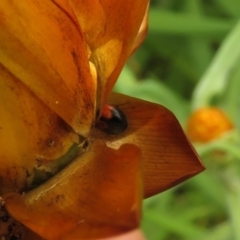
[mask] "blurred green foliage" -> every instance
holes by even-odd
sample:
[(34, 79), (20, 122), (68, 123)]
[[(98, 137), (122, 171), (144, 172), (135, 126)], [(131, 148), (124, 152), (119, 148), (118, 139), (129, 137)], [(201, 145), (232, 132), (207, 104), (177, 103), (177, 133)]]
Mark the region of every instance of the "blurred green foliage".
[(196, 108), (214, 105), (224, 109), (236, 127), (233, 131), (212, 142), (195, 146), (200, 156), (207, 168), (205, 172), (182, 184), (157, 196), (145, 200), (142, 227), (149, 240), (240, 240), (240, 142), (238, 131), (240, 124), (239, 120), (240, 92), (240, 0), (151, 0), (149, 23), (149, 34), (143, 45), (131, 58), (123, 71), (115, 88), (116, 91), (161, 104), (173, 111), (184, 128), (188, 115)]

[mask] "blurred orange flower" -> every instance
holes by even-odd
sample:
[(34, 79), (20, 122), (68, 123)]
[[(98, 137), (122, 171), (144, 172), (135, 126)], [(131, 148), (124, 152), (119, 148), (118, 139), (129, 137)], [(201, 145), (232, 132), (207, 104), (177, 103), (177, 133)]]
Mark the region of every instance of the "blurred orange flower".
[(233, 125), (231, 121), (228, 117), (221, 109), (214, 107), (205, 107), (207, 108), (203, 108), (199, 109), (192, 114), (189, 118), (187, 124), (187, 128), (186, 130), (190, 140), (194, 142), (202, 142), (202, 143), (211, 141), (218, 138), (225, 133), (230, 130), (233, 129)]
[[(0, 4), (0, 129), (0, 197), (0, 237), (20, 239), (89, 239), (106, 237), (122, 233), (138, 227), (140, 222), (142, 198), (151, 196), (167, 189), (198, 173), (204, 169), (173, 114), (165, 108), (161, 106), (118, 94), (110, 94), (113, 86), (123, 66), (128, 58), (142, 42), (146, 33), (148, 0), (123, 1), (95, 0), (82, 1), (78, 0), (68, 0), (14, 1), (2, 0)], [(113, 106), (105, 113), (107, 101)]]

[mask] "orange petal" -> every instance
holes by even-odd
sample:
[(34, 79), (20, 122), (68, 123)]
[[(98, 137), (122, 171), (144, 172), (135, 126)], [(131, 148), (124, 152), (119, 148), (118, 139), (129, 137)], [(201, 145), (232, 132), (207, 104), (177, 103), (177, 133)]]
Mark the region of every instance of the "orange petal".
[[(106, 85), (104, 85), (103, 91), (102, 104), (105, 104), (108, 97), (111, 92), (114, 85), (122, 69), (132, 50), (133, 45), (145, 15), (146, 10), (148, 7), (149, 0), (139, 0), (131, 1), (127, 0), (117, 1), (105, 0), (101, 1), (104, 7), (104, 11), (107, 17), (108, 30), (105, 34), (105, 41), (112, 38), (115, 42), (115, 46), (120, 49), (121, 47), (121, 55), (119, 56), (117, 61), (115, 60), (117, 56), (111, 55), (106, 63), (100, 60), (105, 59), (105, 48), (107, 53), (111, 53), (112, 47), (110, 43), (108, 47), (107, 44), (101, 45), (102, 46), (96, 50), (95, 56), (100, 59), (99, 64), (101, 70), (105, 68), (109, 70), (107, 65), (111, 66), (111, 62), (116, 62), (116, 65), (115, 67), (109, 76), (103, 72), (101, 78), (102, 79), (106, 77), (107, 79)], [(117, 41), (120, 40), (120, 43)]]
[(4, 196), (5, 204), (7, 211), (16, 219), (35, 232), (47, 239), (86, 239), (107, 237), (115, 234), (119, 234), (135, 228), (139, 225), (142, 194), (141, 179), (141, 171), (140, 152), (138, 148), (130, 144), (121, 146), (119, 150), (115, 150), (98, 143), (92, 145), (90, 151), (81, 156), (67, 168), (48, 181), (37, 188), (21, 196), (15, 193), (11, 193)]
[(87, 136), (95, 117), (95, 104), (97, 83), (95, 77), (90, 74), (91, 68), (89, 66), (87, 47), (82, 33), (72, 18), (56, 4), (51, 1), (46, 0), (36, 1), (27, 0), (23, 1), (0, 1), (0, 50), (1, 48), (0, 63), (10, 72), (23, 83), (48, 106), (77, 132), (82, 135)]
[(32, 183), (34, 168), (38, 165), (37, 160), (49, 161), (58, 159), (66, 153), (74, 143), (79, 144), (79, 136), (68, 129), (63, 121), (50, 109), (37, 98), (25, 85), (20, 82), (6, 69), (0, 63), (0, 74), (1, 78), (0, 83), (0, 155), (1, 162), (0, 167), (0, 194), (10, 191), (23, 191)]
[(136, 37), (134, 43), (132, 47), (132, 51), (131, 54), (133, 54), (142, 43), (146, 37), (148, 32), (148, 16), (149, 6), (148, 6), (146, 11), (145, 14), (144, 18), (141, 24), (140, 28)]
[[(137, 0), (133, 1), (125, 0), (118, 1), (106, 0), (91, 0), (85, 1), (73, 0), (69, 0), (73, 10), (74, 11), (85, 36), (86, 41), (91, 51), (90, 61), (92, 61), (97, 69), (99, 82), (98, 90), (102, 93), (103, 92), (101, 103), (104, 104), (114, 85), (122, 68), (132, 51), (133, 45), (136, 44), (135, 39), (142, 23), (148, 6), (149, 0)], [(57, 0), (60, 1), (67, 1), (65, 0)]]
[(115, 93), (111, 95), (110, 103), (119, 106), (125, 113), (127, 117), (129, 126), (125, 132), (116, 136), (111, 136), (97, 130), (95, 130), (94, 136), (99, 141), (107, 142), (108, 147), (117, 148), (123, 144), (127, 143), (131, 143), (139, 147), (142, 152), (143, 166), (144, 188), (145, 198), (161, 192), (169, 188), (174, 186), (204, 170), (203, 166), (199, 160), (196, 153), (187, 139), (179, 123), (173, 114), (163, 106)]

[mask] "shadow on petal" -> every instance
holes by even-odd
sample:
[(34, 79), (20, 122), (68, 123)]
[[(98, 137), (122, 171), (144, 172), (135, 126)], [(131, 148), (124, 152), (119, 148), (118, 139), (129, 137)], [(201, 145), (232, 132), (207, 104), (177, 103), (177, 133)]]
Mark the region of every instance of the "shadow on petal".
[(107, 142), (107, 146), (117, 149), (123, 144), (127, 143), (131, 143), (140, 148), (142, 152), (144, 185), (144, 193), (145, 197), (149, 197), (170, 188), (195, 175), (204, 170), (204, 167), (200, 161), (195, 151), (187, 139), (179, 123), (173, 114), (163, 106), (137, 99), (120, 94), (113, 93), (110, 98), (109, 102), (121, 108), (126, 115), (128, 120), (128, 129), (123, 133), (116, 136), (110, 136), (96, 129), (94, 133), (95, 140)]
[(81, 156), (68, 167), (42, 185), (22, 196), (16, 193), (9, 193), (4, 196), (5, 206), (8, 212), (17, 220), (41, 236), (47, 239), (81, 239), (102, 238), (126, 232), (139, 226), (141, 212), (142, 192), (142, 182), (140, 154), (140, 150), (132, 144), (127, 144), (122, 146), (117, 150), (109, 148), (99, 142), (92, 145), (91, 150)]

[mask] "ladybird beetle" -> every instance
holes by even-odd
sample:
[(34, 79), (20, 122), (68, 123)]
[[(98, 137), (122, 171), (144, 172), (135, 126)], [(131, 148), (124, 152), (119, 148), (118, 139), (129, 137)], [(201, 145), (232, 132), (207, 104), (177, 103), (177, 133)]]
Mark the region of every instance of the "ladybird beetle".
[(127, 129), (128, 125), (127, 117), (126, 116), (122, 110), (118, 107), (113, 105), (105, 105), (102, 111), (100, 118), (97, 123), (96, 126), (96, 128), (110, 135), (115, 135), (119, 134), (123, 132)]

